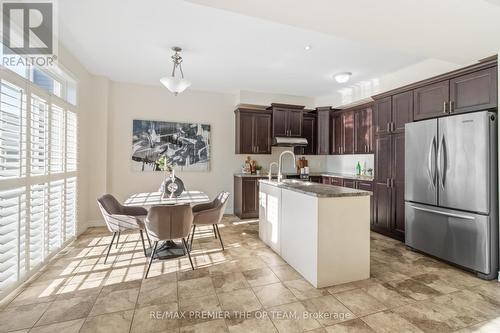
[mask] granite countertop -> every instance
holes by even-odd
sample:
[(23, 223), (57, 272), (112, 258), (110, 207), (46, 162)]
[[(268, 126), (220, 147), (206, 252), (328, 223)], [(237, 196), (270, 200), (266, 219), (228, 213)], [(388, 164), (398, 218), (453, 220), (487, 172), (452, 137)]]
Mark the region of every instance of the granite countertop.
[(372, 192), (361, 190), (331, 185), (327, 185), (297, 180), (286, 180), (279, 183), (276, 181), (271, 181), (264, 179), (258, 181), (261, 183), (266, 184), (274, 186), (309, 195), (321, 198), (347, 197), (358, 196), (367, 196), (372, 195)]
[[(328, 172), (311, 172), (308, 176), (317, 176), (334, 177), (358, 180), (373, 181), (373, 176), (358, 175), (342, 173)], [(248, 177), (263, 178), (267, 178), (268, 176), (267, 172), (261, 172), (261, 175), (255, 175), (243, 173), (235, 173), (234, 176), (239, 177)], [(283, 173), (283, 176), (298, 176), (298, 173)], [(277, 177), (277, 174), (272, 174), (272, 177)]]

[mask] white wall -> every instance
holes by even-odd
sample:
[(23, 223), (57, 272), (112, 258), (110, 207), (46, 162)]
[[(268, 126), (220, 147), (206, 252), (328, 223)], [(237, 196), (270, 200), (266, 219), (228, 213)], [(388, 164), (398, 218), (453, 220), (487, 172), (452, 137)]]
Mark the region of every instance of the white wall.
[(357, 154), (355, 155), (331, 155), (327, 156), (326, 161), (326, 170), (330, 172), (336, 172), (350, 174), (355, 174), (355, 168), (357, 163), (359, 162), (362, 168), (369, 169), (369, 168), (374, 169), (374, 154)]

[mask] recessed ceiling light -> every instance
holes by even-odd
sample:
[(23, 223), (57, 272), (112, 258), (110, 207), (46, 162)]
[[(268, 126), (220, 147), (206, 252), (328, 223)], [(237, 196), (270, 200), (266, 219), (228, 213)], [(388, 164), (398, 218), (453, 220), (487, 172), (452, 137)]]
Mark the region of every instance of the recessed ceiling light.
[(344, 83), (348, 82), (353, 73), (349, 72), (343, 72), (334, 75), (334, 79), (339, 83)]
[(308, 51), (312, 49), (311, 45), (307, 45), (303, 48), (307, 51)]

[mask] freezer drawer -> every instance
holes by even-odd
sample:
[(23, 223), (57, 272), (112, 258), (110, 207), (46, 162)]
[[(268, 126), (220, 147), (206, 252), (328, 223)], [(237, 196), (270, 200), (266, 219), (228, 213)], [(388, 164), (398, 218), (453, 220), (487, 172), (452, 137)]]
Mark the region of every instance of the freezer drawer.
[(476, 271), (486, 274), (490, 274), (490, 237), (489, 216), (466, 213), (459, 211), (406, 202), (405, 207), (405, 221), (406, 225), (405, 242), (410, 247)]

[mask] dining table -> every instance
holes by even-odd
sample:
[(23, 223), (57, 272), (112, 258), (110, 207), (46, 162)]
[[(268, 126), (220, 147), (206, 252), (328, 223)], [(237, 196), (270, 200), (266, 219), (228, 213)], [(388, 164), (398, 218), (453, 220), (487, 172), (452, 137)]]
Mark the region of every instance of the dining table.
[[(185, 205), (190, 204), (191, 206), (202, 203), (206, 203), (210, 201), (208, 196), (204, 192), (196, 190), (187, 190), (182, 192), (179, 196), (169, 195), (162, 192), (148, 192), (133, 194), (124, 202), (124, 206), (139, 206), (147, 209), (153, 206), (162, 205)], [(177, 243), (173, 240), (169, 240), (164, 242), (156, 251), (155, 258), (163, 260), (184, 256), (185, 255), (182, 243)], [(146, 250), (147, 255), (150, 256), (152, 250), (150, 248)]]

